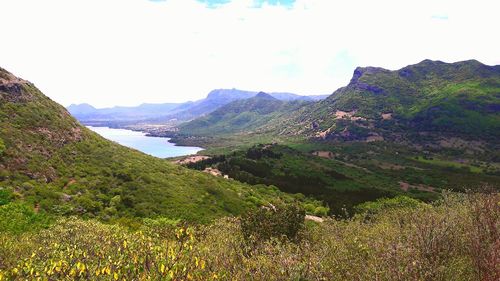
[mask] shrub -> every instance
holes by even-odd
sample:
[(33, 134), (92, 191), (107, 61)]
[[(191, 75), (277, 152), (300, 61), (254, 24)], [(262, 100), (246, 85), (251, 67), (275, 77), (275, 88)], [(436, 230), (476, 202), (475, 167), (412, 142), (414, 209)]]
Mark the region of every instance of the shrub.
[(6, 189), (2, 189), (0, 186), (0, 206), (8, 204), (11, 201), (12, 197), (12, 192)]
[(392, 198), (382, 198), (375, 201), (366, 202), (358, 205), (355, 208), (355, 212), (367, 215), (372, 215), (384, 212), (392, 209), (403, 208), (415, 208), (420, 206), (424, 206), (425, 204), (418, 200), (405, 196), (399, 196)]
[(481, 280), (489, 281), (490, 280), (500, 280), (500, 202), (500, 194), (489, 195), (485, 194), (474, 194), (468, 196), (470, 211), (470, 222), (469, 249), (476, 268), (477, 273)]
[(300, 231), (304, 226), (305, 211), (297, 204), (293, 203), (287, 204), (280, 202), (276, 202), (248, 212), (241, 217), (241, 228), (243, 236), (246, 242), (253, 243), (268, 240), (272, 238), (286, 239), (294, 241), (298, 239), (298, 235)]
[[(374, 214), (374, 219), (366, 222), (362, 216), (346, 219), (329, 219), (321, 223), (306, 225), (300, 230), (300, 239), (291, 242), (286, 236), (286, 225), (276, 229), (270, 226), (283, 222), (279, 218), (299, 224), (303, 223), (303, 215), (299, 221), (300, 207), (274, 202), (274, 208), (259, 209), (241, 218), (224, 218), (207, 225), (199, 225), (195, 228), (183, 226), (172, 226), (169, 219), (146, 220), (145, 224), (136, 230), (116, 225), (103, 224), (94, 220), (84, 220), (73, 218), (62, 219), (47, 229), (18, 234), (0, 232), (0, 280), (233, 280), (376, 280), (469, 281), (482, 280), (486, 281), (499, 280), (500, 269), (498, 265), (500, 238), (500, 195), (496, 194), (444, 194), (441, 201), (424, 207), (392, 208)], [(271, 238), (259, 241), (258, 247), (241, 247), (245, 242), (244, 236), (260, 237), (260, 226), (267, 233), (274, 232)]]
[(33, 231), (42, 228), (46, 227), (50, 224), (51, 218), (42, 213), (37, 213), (30, 207), (24, 204), (20, 203), (10, 203), (0, 207), (0, 233), (4, 232), (13, 233), (20, 233), (28, 231)]
[(2, 155), (6, 148), (6, 147), (3, 140), (0, 138), (0, 156)]

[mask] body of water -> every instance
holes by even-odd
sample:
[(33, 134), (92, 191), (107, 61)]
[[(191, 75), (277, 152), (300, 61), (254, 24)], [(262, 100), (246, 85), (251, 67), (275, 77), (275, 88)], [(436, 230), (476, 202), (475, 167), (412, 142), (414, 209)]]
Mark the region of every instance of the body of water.
[(173, 157), (195, 154), (203, 148), (197, 147), (177, 146), (173, 143), (168, 142), (169, 138), (149, 137), (144, 134), (146, 133), (122, 129), (116, 129), (105, 127), (97, 127), (87, 126), (87, 127), (105, 138), (116, 142), (124, 146), (136, 149), (147, 154), (160, 158)]

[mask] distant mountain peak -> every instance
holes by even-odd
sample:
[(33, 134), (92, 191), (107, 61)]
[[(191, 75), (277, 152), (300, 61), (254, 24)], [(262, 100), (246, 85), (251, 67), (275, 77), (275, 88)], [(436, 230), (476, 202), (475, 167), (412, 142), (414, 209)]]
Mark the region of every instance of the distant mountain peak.
[(234, 89), (215, 89), (209, 92), (208, 96), (207, 94), (207, 99), (232, 98), (247, 98), (253, 95), (254, 93), (255, 92), (245, 91), (236, 89), (232, 88)]
[(380, 73), (384, 73), (384, 72), (388, 73), (391, 71), (383, 68), (369, 66), (367, 67), (358, 67), (354, 70), (353, 75), (350, 82), (352, 84), (357, 83), (360, 77), (364, 75), (371, 75)]
[(455, 66), (473, 66), (477, 67), (486, 66), (486, 65), (477, 60), (473, 59), (472, 59), (461, 61), (450, 63), (445, 62), (438, 60), (434, 60), (426, 59), (416, 64), (410, 65), (404, 68), (419, 67), (432, 67), (432, 66), (436, 67), (440, 66), (444, 67)]
[(259, 92), (256, 96), (255, 94), (255, 98), (261, 99), (274, 100), (279, 100), (270, 95), (264, 92)]
[(83, 108), (90, 108), (94, 109), (96, 108), (91, 105), (87, 103), (82, 103), (80, 104), (72, 104), (67, 107), (70, 108), (74, 108), (78, 107)]

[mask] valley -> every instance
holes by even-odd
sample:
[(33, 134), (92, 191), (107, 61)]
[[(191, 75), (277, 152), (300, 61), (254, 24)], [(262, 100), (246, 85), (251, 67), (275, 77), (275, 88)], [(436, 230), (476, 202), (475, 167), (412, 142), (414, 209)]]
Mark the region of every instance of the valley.
[[(463, 191), (490, 188), (498, 189), (500, 181), (499, 146), (497, 135), (500, 130), (499, 104), (500, 70), (499, 66), (487, 66), (475, 61), (465, 61), (450, 64), (438, 61), (426, 60), (395, 71), (374, 67), (356, 68), (349, 84), (337, 90), (330, 96), (318, 101), (293, 98), (285, 99), (264, 93), (253, 93), (217, 90), (210, 93), (206, 101), (236, 93), (239, 98), (227, 99), (202, 115), (174, 125), (168, 123), (138, 123), (129, 125), (152, 136), (168, 138), (177, 144), (204, 147), (202, 154), (212, 157), (199, 162), (182, 164), (196, 170), (214, 170), (245, 183), (274, 185), (283, 192), (308, 196), (324, 202), (331, 214), (352, 213), (357, 204), (385, 197), (393, 197), (401, 194), (427, 202), (438, 199), (443, 190)], [(256, 159), (252, 152), (260, 155)]]
[(141, 0), (73, 1), (1, 0), (0, 87), (0, 281), (453, 281), (500, 281), (500, 72), (499, 1), (483, 0), (398, 1), (266, 0)]
[[(500, 68), (469, 61), (450, 64), (426, 60), (395, 71), (371, 67), (356, 68), (350, 83), (327, 97), (305, 98), (297, 95), (215, 89), (205, 100), (184, 104), (142, 105), (136, 108), (96, 109), (90, 106), (72, 106), (67, 110), (44, 95), (32, 84), (0, 68), (0, 262), (0, 280), (19, 280), (32, 277), (107, 280), (156, 278), (170, 280), (245, 280), (249, 272), (259, 280), (281, 280), (304, 276), (319, 280), (346, 278), (350, 280), (370, 280), (375, 273), (387, 280), (398, 280), (395, 276), (431, 276), (429, 280), (447, 280), (443, 276), (465, 276), (465, 280), (473, 280), (478, 276), (498, 276), (495, 267), (482, 268), (497, 257), (500, 169), (498, 133), (500, 128)], [(433, 255), (444, 254), (440, 260), (430, 263), (425, 245), (418, 239), (437, 240)], [(275, 271), (276, 255), (285, 256), (287, 261), (277, 269), (295, 266), (286, 273)], [(398, 243), (406, 245), (387, 256), (385, 249)], [(48, 252), (35, 249), (39, 243), (48, 245)], [(388, 263), (400, 264), (402, 271), (394, 271)], [(422, 264), (421, 270), (412, 266), (413, 262)], [(485, 231), (484, 224), (494, 225)], [(453, 271), (442, 271), (452, 265)]]

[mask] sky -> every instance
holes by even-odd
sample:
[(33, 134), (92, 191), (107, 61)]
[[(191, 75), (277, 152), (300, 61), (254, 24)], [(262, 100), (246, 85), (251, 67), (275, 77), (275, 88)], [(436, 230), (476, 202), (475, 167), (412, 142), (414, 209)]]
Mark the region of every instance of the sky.
[(145, 103), (179, 102), (201, 99), (212, 89), (227, 88), (272, 92), (290, 92), (300, 94), (329, 94), (348, 83), (356, 66), (374, 66), (396, 69), (428, 59), (450, 62), (472, 59), (491, 65), (500, 64), (499, 0), (376, 0), (339, 1), (335, 0), (67, 0), (0, 0), (0, 66), (17, 75), (32, 82), (52, 99), (66, 106), (73, 103), (89, 103), (97, 107), (120, 105), (130, 106)]

